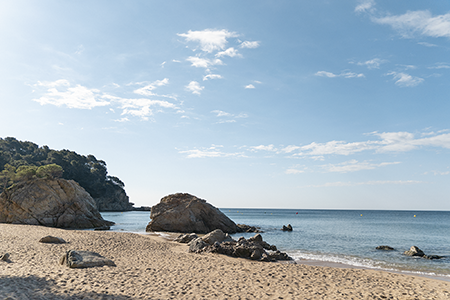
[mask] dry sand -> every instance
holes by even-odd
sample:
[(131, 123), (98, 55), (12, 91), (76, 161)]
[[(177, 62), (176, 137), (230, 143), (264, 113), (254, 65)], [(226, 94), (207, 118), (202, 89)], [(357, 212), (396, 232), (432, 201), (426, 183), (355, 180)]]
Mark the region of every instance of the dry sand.
[[(186, 246), (165, 240), (156, 236), (114, 232), (64, 230), (37, 226), (0, 224), (0, 255), (6, 252), (10, 253), (10, 262), (0, 261), (0, 299), (215, 299), (450, 299), (450, 282), (372, 270), (350, 269), (310, 266), (306, 265), (257, 262), (212, 254), (188, 254)], [(113, 260), (117, 267), (99, 267), (84, 269), (72, 269), (59, 265), (59, 258), (69, 249), (93, 251)], [(60, 237), (67, 241), (67, 244), (45, 244), (37, 242), (40, 238), (49, 235)]]

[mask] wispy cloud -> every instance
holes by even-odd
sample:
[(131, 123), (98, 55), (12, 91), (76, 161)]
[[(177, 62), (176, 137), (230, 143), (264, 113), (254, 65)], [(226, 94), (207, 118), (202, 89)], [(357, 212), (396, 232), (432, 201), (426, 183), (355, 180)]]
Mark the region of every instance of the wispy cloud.
[(428, 68), (430, 69), (450, 69), (450, 64), (448, 63), (439, 63), (435, 64), (436, 65)]
[(256, 48), (260, 46), (260, 42), (256, 41), (245, 41), (240, 44), (241, 49), (242, 48)]
[(377, 163), (372, 163), (367, 161), (359, 162), (356, 160), (351, 160), (342, 163), (336, 164), (330, 164), (322, 165), (321, 168), (327, 172), (336, 172), (341, 173), (354, 172), (364, 170), (370, 170), (385, 166), (398, 164), (401, 162), (386, 162), (375, 164)]
[(379, 69), (381, 64), (385, 63), (388, 61), (379, 58), (375, 58), (364, 62), (358, 62), (357, 65), (364, 66), (365, 66), (369, 69)]
[(133, 116), (138, 117), (144, 120), (148, 120), (148, 117), (153, 115), (154, 113), (153, 107), (170, 108), (175, 109), (177, 108), (174, 104), (167, 101), (158, 100), (142, 99), (125, 99), (121, 98), (117, 100), (121, 103), (122, 115), (129, 115)]
[(358, 2), (360, 3), (356, 6), (355, 11), (355, 12), (359, 13), (371, 11), (373, 8), (375, 4), (375, 1), (373, 0), (363, 0)]
[(405, 73), (401, 72), (392, 72), (385, 74), (388, 75), (392, 75), (396, 85), (400, 86), (401, 87), (413, 87), (418, 85), (424, 81), (424, 79), (419, 77), (415, 77)]
[(156, 89), (158, 87), (166, 85), (169, 83), (169, 79), (167, 78), (162, 79), (164, 80), (157, 80), (141, 88), (134, 90), (134, 93), (145, 96), (151, 96), (155, 95), (152, 91)]
[(226, 56), (233, 57), (242, 57), (242, 56), (235, 48), (231, 47), (223, 51), (219, 52), (214, 56), (218, 57), (222, 57)]
[(248, 84), (250, 85), (246, 85), (245, 88), (246, 89), (255, 89), (255, 86), (252, 84)]
[(231, 157), (245, 157), (244, 153), (238, 152), (228, 153), (220, 151), (221, 146), (212, 145), (211, 147), (207, 148), (188, 150), (178, 151), (182, 154), (186, 154), (187, 159), (188, 158), (210, 158)]
[(426, 183), (422, 181), (408, 180), (399, 180), (397, 181), (376, 181), (354, 182), (331, 182), (323, 184), (317, 185), (311, 185), (301, 187), (303, 188), (312, 188), (331, 187), (349, 187), (353, 186), (374, 185), (404, 185), (421, 184)]
[(238, 114), (234, 114), (219, 110), (214, 110), (210, 112), (216, 114), (216, 117), (221, 118), (217, 123), (232, 123), (236, 122), (236, 119), (245, 118), (249, 117), (248, 116), (247, 114), (243, 113)]
[(450, 38), (450, 13), (434, 16), (427, 10), (423, 10), (421, 11), (409, 11), (402, 15), (391, 15), (377, 18), (373, 16), (372, 20), (377, 23), (391, 26), (395, 30), (404, 38), (412, 38), (418, 35), (433, 37), (445, 37)]
[(219, 59), (210, 59), (202, 58), (195, 56), (191, 56), (186, 59), (186, 60), (192, 63), (190, 64), (195, 67), (208, 68), (213, 65), (221, 65), (224, 63)]
[(187, 90), (193, 93), (193, 94), (197, 94), (200, 95), (202, 90), (205, 88), (199, 84), (199, 83), (195, 81), (191, 81), (186, 87), (185, 85), (186, 90)]
[(325, 77), (332, 78), (340, 77), (347, 78), (360, 78), (365, 77), (365, 75), (361, 73), (359, 74), (351, 72), (343, 72), (339, 74), (335, 74), (330, 72), (324, 71), (319, 71), (315, 73), (315, 76)]
[(108, 96), (97, 89), (90, 89), (78, 84), (72, 87), (68, 80), (61, 79), (53, 82), (39, 82), (33, 86), (38, 87), (42, 87), (47, 89), (45, 93), (39, 98), (32, 100), (44, 105), (67, 106), (68, 108), (85, 109), (92, 109), (92, 108), (110, 105), (110, 101), (108, 100)]

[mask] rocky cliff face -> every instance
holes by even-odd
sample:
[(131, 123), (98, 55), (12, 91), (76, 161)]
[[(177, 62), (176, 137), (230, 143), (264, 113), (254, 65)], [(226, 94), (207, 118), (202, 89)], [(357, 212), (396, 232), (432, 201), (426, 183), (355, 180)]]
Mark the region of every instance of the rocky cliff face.
[(112, 225), (114, 223), (104, 220), (101, 216), (94, 200), (79, 184), (72, 180), (56, 179), (52, 180), (48, 179), (34, 179), (25, 182), (19, 183), (4, 191), (0, 196), (0, 222), (5, 223), (39, 225), (63, 228), (92, 228)]
[(98, 211), (129, 211), (134, 209), (133, 207), (134, 203), (130, 203), (128, 197), (123, 189), (119, 187), (109, 187), (107, 191), (103, 197), (94, 198), (97, 205)]
[(185, 193), (177, 193), (165, 197), (161, 199), (160, 203), (151, 208), (151, 222), (146, 226), (146, 231), (163, 231), (188, 233), (192, 232), (199, 233), (207, 233), (219, 228), (226, 233), (236, 233), (238, 230), (237, 225), (218, 209), (205, 201), (192, 195)]

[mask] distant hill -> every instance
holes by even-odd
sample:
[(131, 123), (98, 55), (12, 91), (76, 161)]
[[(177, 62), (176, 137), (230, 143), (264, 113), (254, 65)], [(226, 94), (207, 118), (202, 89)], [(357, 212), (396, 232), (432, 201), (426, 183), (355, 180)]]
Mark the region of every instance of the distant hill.
[[(41, 166), (51, 164), (57, 164), (63, 168), (62, 178), (76, 181), (93, 197), (97, 204), (99, 211), (125, 211), (133, 209), (133, 203), (130, 203), (127, 195), (124, 189), (124, 183), (117, 177), (108, 175), (106, 162), (102, 160), (97, 160), (95, 156), (91, 155), (86, 156), (80, 155), (73, 151), (67, 150), (54, 150), (45, 145), (41, 147), (29, 141), (20, 141), (12, 137), (8, 137), (4, 139), (0, 138), (0, 173), (4, 170), (7, 165), (17, 168), (21, 166)], [(3, 186), (0, 186), (0, 194), (2, 191)]]

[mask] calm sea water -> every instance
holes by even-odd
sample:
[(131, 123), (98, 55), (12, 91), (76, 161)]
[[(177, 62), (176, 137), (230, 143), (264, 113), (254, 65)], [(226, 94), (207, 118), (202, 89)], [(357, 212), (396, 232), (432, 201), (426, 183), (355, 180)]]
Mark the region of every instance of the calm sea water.
[[(313, 210), (272, 209), (230, 209), (220, 209), (235, 222), (261, 227), (264, 240), (284, 251), (297, 260), (307, 259), (332, 263), (341, 263), (354, 266), (413, 273), (433, 276), (438, 275), (450, 280), (450, 212), (438, 211), (401, 211)], [(145, 227), (150, 220), (150, 212), (130, 212), (116, 213), (108, 212), (101, 215), (106, 219), (117, 223), (111, 230), (145, 233)], [(437, 260), (431, 260), (407, 257), (401, 254), (413, 245), (418, 247), (427, 254), (445, 256), (445, 258)], [(395, 248), (395, 251), (381, 251), (374, 248), (380, 245), (388, 245)], [(295, 229), (291, 232), (281, 232), (282, 225), (291, 224)], [(240, 236), (249, 237), (255, 233), (241, 233), (234, 235), (235, 239)]]

